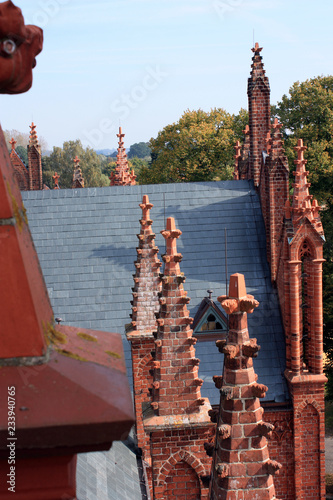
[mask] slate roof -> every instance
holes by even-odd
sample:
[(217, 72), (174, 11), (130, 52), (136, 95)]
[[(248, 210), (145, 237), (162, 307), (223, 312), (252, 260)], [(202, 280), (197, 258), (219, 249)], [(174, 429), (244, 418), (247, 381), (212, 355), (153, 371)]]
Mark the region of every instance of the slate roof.
[(78, 500), (147, 500), (141, 461), (136, 456), (131, 450), (121, 442), (114, 442), (110, 451), (97, 452), (78, 455), (77, 470), (77, 496)]
[[(141, 211), (139, 206), (145, 193), (154, 205), (151, 214), (157, 245), (163, 254), (165, 242), (160, 232), (165, 226), (166, 217), (175, 216), (177, 226), (183, 233), (176, 244), (183, 255), (181, 269), (186, 277), (185, 287), (191, 300), (189, 306), (192, 318), (209, 288), (214, 291), (213, 298), (226, 292), (225, 259), (225, 227), (227, 231), (227, 257), (228, 275), (237, 272), (244, 274), (248, 293), (253, 294), (260, 303), (259, 308), (248, 317), (250, 336), (257, 338), (262, 348), (254, 365), (260, 382), (270, 387), (265, 401), (283, 402), (289, 398), (283, 374), (285, 367), (285, 344), (276, 292), (271, 285), (269, 268), (266, 260), (265, 231), (258, 196), (251, 181), (213, 182), (96, 188), (22, 192), (32, 234), (38, 254), (55, 315), (61, 317), (65, 324), (123, 333), (128, 372), (131, 372), (130, 350), (124, 334), (124, 325), (130, 321), (134, 266)], [(222, 359), (213, 342), (199, 342), (196, 347), (196, 356), (201, 359), (199, 375), (203, 379), (202, 396), (210, 398), (211, 404), (219, 403), (219, 393), (212, 382), (212, 376), (222, 372)]]

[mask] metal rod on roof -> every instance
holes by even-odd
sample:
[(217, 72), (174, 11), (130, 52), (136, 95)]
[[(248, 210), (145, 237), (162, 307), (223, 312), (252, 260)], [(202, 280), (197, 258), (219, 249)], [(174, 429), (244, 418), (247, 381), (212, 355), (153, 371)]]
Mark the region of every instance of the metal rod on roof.
[(166, 206), (165, 193), (163, 193), (163, 197), (164, 209), (164, 228), (166, 228)]
[(225, 228), (225, 264), (226, 282), (226, 295), (228, 295), (228, 261), (227, 250), (228, 252), (227, 245), (227, 228)]
[[(164, 229), (166, 229), (166, 206), (165, 193), (163, 193), (163, 197), (164, 209)], [(166, 252), (166, 238), (165, 240), (165, 254)]]
[[(225, 264), (226, 282), (226, 295), (228, 295), (228, 259), (227, 236), (227, 229), (225, 226)], [(227, 339), (228, 341), (229, 331), (229, 317), (227, 314)]]

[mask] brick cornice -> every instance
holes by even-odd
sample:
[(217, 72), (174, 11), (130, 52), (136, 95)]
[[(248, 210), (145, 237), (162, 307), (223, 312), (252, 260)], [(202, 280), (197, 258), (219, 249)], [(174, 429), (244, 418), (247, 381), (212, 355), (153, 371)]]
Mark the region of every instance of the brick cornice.
[(290, 370), (285, 370), (284, 374), (289, 383), (294, 386), (308, 385), (309, 383), (314, 384), (322, 385), (326, 383), (328, 379), (327, 378), (324, 374), (318, 374), (306, 373), (302, 372), (302, 374), (297, 374)]
[(154, 432), (160, 430), (183, 429), (188, 427), (193, 428), (201, 428), (213, 427), (216, 425), (211, 422), (208, 412), (212, 409), (208, 399), (204, 397), (204, 403), (200, 408), (198, 413), (184, 414), (185, 413), (161, 416), (155, 415), (152, 407), (148, 411), (144, 419), (144, 427), (146, 432)]

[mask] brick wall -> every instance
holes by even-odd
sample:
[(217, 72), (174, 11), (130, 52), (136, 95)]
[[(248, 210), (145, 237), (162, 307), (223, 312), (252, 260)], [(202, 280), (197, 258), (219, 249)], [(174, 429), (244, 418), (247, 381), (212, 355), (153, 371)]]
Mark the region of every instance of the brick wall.
[[(208, 428), (189, 428), (181, 427), (177, 429), (162, 430), (151, 433), (151, 444), (153, 451), (153, 455), (154, 499), (159, 500), (171, 500), (175, 499), (180, 500), (208, 500), (208, 488), (203, 483), (202, 478), (210, 473), (211, 459), (207, 455), (204, 448), (204, 443), (208, 441), (211, 437), (211, 430)], [(194, 486), (194, 490), (187, 490), (188, 486)]]
[(270, 409), (265, 409), (264, 416), (265, 420), (274, 426), (274, 430), (268, 438), (268, 447), (270, 458), (281, 463), (282, 468), (279, 474), (275, 476), (274, 481), (276, 496), (279, 500), (295, 500), (295, 476), (293, 432), (293, 410), (291, 408), (282, 410)]

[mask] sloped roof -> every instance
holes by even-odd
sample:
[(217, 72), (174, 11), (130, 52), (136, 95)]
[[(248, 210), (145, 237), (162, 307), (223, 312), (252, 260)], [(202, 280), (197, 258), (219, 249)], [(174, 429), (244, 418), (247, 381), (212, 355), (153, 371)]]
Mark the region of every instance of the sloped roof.
[[(245, 275), (247, 290), (260, 302), (260, 306), (248, 319), (250, 335), (257, 338), (262, 348), (254, 366), (261, 382), (269, 387), (266, 400), (281, 402), (289, 398), (283, 374), (285, 367), (285, 345), (277, 295), (271, 284), (270, 273), (266, 258), (265, 231), (258, 197), (252, 181), (233, 181), (139, 186), (121, 186), (72, 190), (34, 191), (22, 193), (28, 215), (29, 223), (44, 275), (55, 315), (61, 317), (65, 324), (124, 333), (124, 327), (130, 320), (134, 266), (141, 213), (139, 206), (145, 193), (154, 205), (151, 214), (157, 245), (164, 254), (165, 244), (160, 232), (165, 226), (166, 218), (172, 216), (183, 233), (178, 242), (178, 249), (183, 255), (181, 269), (186, 277), (185, 287), (191, 300), (189, 307), (192, 318), (209, 288), (214, 291), (213, 298), (226, 292), (225, 259), (225, 227), (227, 232), (228, 275), (238, 272)], [(212, 375), (222, 373), (221, 356), (212, 342), (199, 342), (197, 346), (197, 357), (201, 358), (199, 376), (205, 380), (201, 394), (215, 404), (219, 399), (219, 394), (211, 380)], [(130, 374), (130, 348), (124, 337), (127, 365)]]
[(82, 500), (147, 500), (145, 486), (143, 482), (143, 474), (141, 462), (131, 450), (121, 442), (114, 442), (111, 449), (109, 451), (84, 454), (79, 455), (77, 465), (77, 499)]

